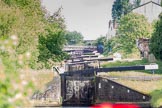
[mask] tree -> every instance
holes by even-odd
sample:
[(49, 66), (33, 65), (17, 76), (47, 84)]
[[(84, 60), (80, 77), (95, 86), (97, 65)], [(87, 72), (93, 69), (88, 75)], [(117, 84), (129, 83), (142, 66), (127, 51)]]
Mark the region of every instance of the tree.
[(152, 31), (152, 27), (151, 24), (148, 23), (146, 18), (142, 15), (134, 13), (130, 13), (124, 16), (120, 19), (119, 26), (117, 31), (118, 41), (120, 45), (119, 47), (121, 47), (125, 52), (130, 53), (131, 53), (133, 48), (135, 48), (136, 39), (143, 38), (150, 38), (151, 36)]
[(94, 44), (97, 46), (99, 44), (105, 45), (106, 41), (106, 36), (99, 36), (101, 37), (97, 38)]
[(38, 60), (44, 64), (46, 66), (44, 67), (50, 68), (51, 64), (52, 66), (54, 62), (59, 62), (63, 60), (64, 60), (67, 55), (63, 50), (62, 50), (65, 43), (64, 34), (62, 31), (55, 32), (51, 31), (48, 31), (48, 34), (44, 36), (40, 35), (39, 40), (39, 46), (38, 44), (39, 53)]
[[(1, 58), (0, 67), (1, 70), (0, 75), (0, 108), (8, 108), (23, 107), (23, 104), (29, 102), (27, 96), (30, 91), (31, 94), (32, 86), (32, 81), (23, 86), (19, 71), (20, 67), (22, 68), (27, 67), (34, 62), (36, 62), (38, 50), (37, 51), (38, 38), (38, 34), (44, 31), (44, 13), (42, 10), (40, 0), (0, 0), (0, 49), (1, 47), (0, 54), (0, 60)], [(20, 96), (16, 99), (14, 98), (18, 95), (16, 94), (21, 94), (21, 96)], [(31, 54), (31, 58), (27, 58), (30, 56)], [(16, 84), (16, 89), (15, 87)]]
[(47, 16), (46, 21), (45, 33), (41, 33), (39, 36), (38, 45), (39, 54), (38, 56), (38, 60), (44, 67), (49, 68), (53, 65), (54, 62), (59, 62), (63, 60), (67, 57), (67, 55), (63, 50), (63, 48), (66, 42), (65, 37), (65, 27), (66, 27), (64, 23), (64, 19), (61, 15), (61, 8), (60, 8), (51, 16)]
[(150, 51), (155, 55), (156, 59), (162, 60), (162, 15), (161, 13), (159, 17), (161, 18), (156, 22), (154, 31), (153, 32), (152, 36), (150, 40)]
[(101, 37), (97, 38), (94, 44), (95, 44), (96, 47), (97, 45), (97, 51), (102, 54), (103, 52), (104, 54), (104, 47), (106, 43), (106, 36), (99, 36)]
[(112, 8), (112, 16), (113, 20), (119, 20), (120, 19), (122, 15), (126, 15), (127, 13), (131, 11), (132, 7), (132, 6), (129, 2), (129, 0), (115, 0), (113, 5)]
[(107, 56), (108, 53), (115, 52), (119, 49), (115, 48), (117, 45), (117, 40), (116, 42), (117, 38), (118, 37), (112, 37), (112, 38), (107, 40), (105, 44), (104, 50), (104, 54), (106, 54)]
[(23, 55), (28, 52), (30, 52), (30, 58), (26, 64), (33, 68), (36, 66), (38, 54), (37, 46), (38, 44), (38, 36), (40, 33), (44, 33), (44, 29), (46, 24), (45, 21), (44, 15), (45, 13), (41, 6), (41, 4), (40, 0), (1, 0), (0, 7), (1, 7), (0, 14), (0, 22), (4, 22), (0, 24), (0, 35), (6, 37), (6, 38), (12, 36), (10, 35), (14, 35), (18, 36), (18, 40), (19, 40), (16, 50), (16, 54), (19, 55)]
[(134, 0), (133, 3), (133, 7), (137, 7), (140, 6), (141, 0)]
[(83, 38), (84, 38), (82, 34), (76, 31), (71, 31), (73, 32), (67, 31), (65, 35), (65, 39), (66, 39), (68, 44), (70, 45), (81, 44), (83, 42)]
[(47, 24), (51, 26), (52, 29), (57, 30), (55, 29), (65, 30), (66, 26), (65, 23), (64, 18), (61, 14), (62, 8), (61, 6), (56, 12), (54, 12), (52, 16), (48, 15), (50, 16), (47, 16), (46, 20), (47, 18)]

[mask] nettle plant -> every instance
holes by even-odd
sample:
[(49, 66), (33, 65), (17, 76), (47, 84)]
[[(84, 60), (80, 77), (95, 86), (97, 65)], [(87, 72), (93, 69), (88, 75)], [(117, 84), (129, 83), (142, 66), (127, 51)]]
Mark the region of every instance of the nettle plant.
[(28, 52), (27, 52), (23, 54), (17, 54), (16, 49), (18, 45), (18, 37), (15, 35), (13, 35), (9, 37), (1, 37), (0, 40), (0, 104), (0, 108), (13, 108), (17, 106), (23, 106), (25, 102), (28, 102), (28, 99), (26, 98), (29, 91), (30, 89), (30, 92), (33, 87), (32, 82), (30, 82), (21, 77), (22, 75), (19, 71), (21, 68), (30, 57), (30, 53)]

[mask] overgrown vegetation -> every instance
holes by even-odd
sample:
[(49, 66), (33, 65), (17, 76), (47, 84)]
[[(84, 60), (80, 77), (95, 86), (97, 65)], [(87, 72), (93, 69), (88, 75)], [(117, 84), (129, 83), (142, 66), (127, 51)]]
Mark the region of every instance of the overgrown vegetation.
[(62, 50), (63, 48), (64, 42), (65, 44), (64, 33), (62, 31), (58, 32), (49, 31), (48, 34), (47, 34), (44, 36), (41, 35), (39, 38), (39, 43), (38, 47), (39, 49), (39, 53), (38, 60), (44, 64), (42, 67), (51, 68), (51, 67), (54, 63), (55, 62), (60, 62), (68, 57), (68, 55)]
[[(64, 54), (60, 52), (62, 52), (62, 48), (65, 43), (63, 35), (64, 35), (65, 27), (64, 20), (60, 14), (60, 9), (55, 13), (51, 16), (47, 14), (46, 9), (42, 8), (40, 0), (0, 0), (0, 58), (0, 108), (7, 108), (24, 107), (24, 103), (25, 104), (30, 106), (29, 97), (34, 88), (34, 84), (32, 78), (31, 80), (27, 80), (20, 70), (27, 70), (31, 68), (40, 68), (48, 67), (44, 64), (51, 60), (54, 61), (58, 61), (64, 59)], [(40, 60), (41, 54), (48, 54), (42, 57), (46, 58)], [(54, 58), (49, 60), (49, 56)], [(58, 55), (55, 59), (54, 56)]]
[(136, 40), (140, 38), (150, 38), (151, 36), (152, 31), (152, 27), (151, 24), (148, 23), (146, 18), (142, 15), (134, 13), (130, 13), (126, 15), (121, 18), (119, 24), (118, 28), (117, 33), (118, 42), (120, 49), (124, 50), (127, 53), (132, 53), (132, 49), (137, 48), (136, 44)]
[(110, 55), (116, 52), (118, 52), (122, 54), (124, 58), (126, 58), (130, 55), (136, 53), (138, 56), (139, 50), (137, 48), (136, 41), (141, 38), (150, 38), (153, 30), (152, 24), (150, 24), (144, 16), (136, 13), (128, 13), (120, 18), (118, 25), (117, 31), (116, 32), (116, 36), (112, 38), (107, 40), (104, 36), (97, 39), (96, 42), (97, 43), (102, 43), (104, 46), (104, 55)]
[[(0, 39), (0, 49), (1, 47), (0, 56), (0, 61), (1, 59), (0, 66), (0, 107), (3, 108), (10, 108), (21, 107), (25, 104), (29, 104), (28, 98), (27, 96), (34, 87), (31, 81), (27, 81), (20, 77), (20, 74), (18, 70), (23, 67), (28, 67), (27, 62), (28, 62), (27, 60), (29, 56), (24, 54), (24, 55), (18, 55), (16, 52), (16, 46), (18, 45), (17, 41), (18, 43), (17, 37), (14, 35), (9, 38), (5, 38), (5, 40), (2, 36)], [(20, 58), (23, 56), (26, 58), (24, 59)]]
[(67, 31), (65, 34), (65, 38), (68, 45), (82, 45), (83, 43), (83, 35), (80, 33), (76, 31), (71, 31), (73, 32)]
[[(162, 71), (162, 67), (161, 69), (162, 65), (162, 61), (161, 63), (162, 57), (162, 42), (161, 44), (162, 40), (162, 12), (159, 16), (159, 20), (155, 23), (154, 28), (154, 30), (152, 36), (150, 40), (150, 47), (149, 45), (150, 49), (150, 52), (153, 53), (158, 61), (157, 62), (159, 65), (158, 73), (160, 73), (161, 75)], [(152, 103), (154, 107), (157, 107), (162, 106), (162, 97), (161, 99), (162, 95), (162, 89), (157, 89), (159, 90), (156, 90), (151, 93), (152, 97)]]
[(156, 90), (151, 93), (152, 98), (151, 102), (154, 107), (157, 107), (162, 106), (162, 90), (160, 89), (161, 90)]
[(151, 52), (155, 55), (156, 59), (161, 60), (162, 60), (162, 42), (161, 44), (162, 40), (162, 14), (160, 14), (159, 18), (160, 18), (156, 23), (154, 29), (154, 31), (151, 38), (150, 43), (150, 48)]
[(59, 62), (63, 60), (68, 56), (63, 50), (63, 48), (66, 42), (65, 34), (65, 30), (66, 26), (64, 23), (64, 19), (62, 15), (61, 14), (61, 9), (63, 8), (59, 8), (57, 12), (56, 12), (51, 16), (47, 16), (45, 23), (46, 25), (44, 29), (45, 33), (40, 33), (39, 36), (38, 42), (38, 46), (37, 46), (39, 51), (38, 60), (39, 63), (38, 68), (51, 68), (52, 65), (54, 65), (54, 62)]
[(10, 37), (11, 35), (15, 35), (17, 36), (19, 40), (18, 44), (16, 48), (16, 53), (19, 54), (24, 54), (28, 52), (29, 52), (31, 56), (29, 62), (30, 60), (29, 65), (32, 67), (34, 67), (37, 61), (38, 52), (37, 48), (38, 42), (38, 34), (44, 32), (44, 28), (45, 24), (43, 21), (45, 12), (43, 10), (42, 12), (41, 4), (39, 0), (24, 0), (26, 1), (20, 0), (2, 0), (0, 4), (1, 9), (0, 16), (1, 27), (0, 32), (1, 32), (0, 36), (6, 37)]

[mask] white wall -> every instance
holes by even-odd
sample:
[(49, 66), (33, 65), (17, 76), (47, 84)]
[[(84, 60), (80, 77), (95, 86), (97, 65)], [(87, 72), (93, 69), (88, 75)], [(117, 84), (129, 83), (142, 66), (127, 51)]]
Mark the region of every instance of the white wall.
[(146, 17), (150, 23), (154, 20), (157, 20), (159, 15), (162, 11), (162, 7), (151, 2), (150, 3), (140, 7), (133, 10), (134, 13), (138, 13), (143, 15), (146, 16)]

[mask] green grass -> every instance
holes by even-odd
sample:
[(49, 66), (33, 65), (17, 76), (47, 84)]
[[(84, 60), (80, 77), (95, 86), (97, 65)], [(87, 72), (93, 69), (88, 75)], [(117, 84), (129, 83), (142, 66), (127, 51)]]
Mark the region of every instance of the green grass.
[(110, 62), (106, 64), (103, 65), (103, 67), (109, 67), (122, 66), (129, 66), (140, 65), (149, 64), (149, 62), (148, 61), (144, 59), (145, 60), (137, 60), (129, 62), (130, 61), (122, 61)]
[(152, 98), (151, 102), (154, 107), (157, 107), (162, 106), (162, 89), (160, 90), (156, 90), (151, 93)]

